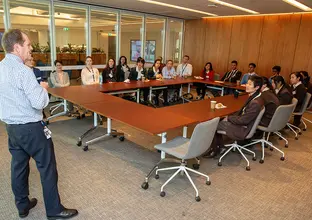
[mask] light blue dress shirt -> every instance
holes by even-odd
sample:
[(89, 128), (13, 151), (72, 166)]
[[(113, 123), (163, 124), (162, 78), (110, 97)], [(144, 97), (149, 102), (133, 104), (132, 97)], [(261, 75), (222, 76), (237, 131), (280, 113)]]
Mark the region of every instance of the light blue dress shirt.
[(170, 72), (166, 66), (162, 69), (162, 74), (164, 79), (171, 79), (172, 77), (172, 76), (176, 75), (174, 67), (173, 66), (170, 70)]
[(24, 124), (32, 122), (37, 122), (43, 120), (42, 109), (48, 105), (49, 101), (48, 92), (43, 88), (39, 85), (33, 72), (30, 68), (25, 65), (22, 60), (18, 56), (11, 54), (6, 54), (5, 58), (0, 62), (0, 120), (8, 124)]

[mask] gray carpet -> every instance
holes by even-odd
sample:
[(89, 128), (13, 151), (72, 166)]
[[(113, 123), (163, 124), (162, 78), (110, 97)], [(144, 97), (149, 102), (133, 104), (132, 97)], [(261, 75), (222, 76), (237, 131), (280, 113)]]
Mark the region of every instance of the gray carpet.
[[(82, 120), (70, 119), (63, 117), (67, 120), (58, 120), (50, 124), (56, 151), (59, 175), (59, 189), (62, 201), (66, 207), (79, 209), (80, 214), (74, 219), (123, 219), (127, 220), (156, 219), (211, 219), (215, 220), (237, 219), (241, 220), (248, 219), (290, 219), (312, 219), (312, 191), (311, 187), (312, 179), (312, 150), (311, 145), (312, 126), (300, 137), (299, 141), (295, 141), (291, 133), (287, 130), (285, 135), (290, 140), (289, 149), (284, 149), (283, 142), (274, 137), (272, 142), (286, 151), (286, 160), (282, 162), (277, 151), (266, 150), (265, 164), (251, 161), (251, 172), (245, 171), (245, 163), (236, 152), (226, 157), (222, 167), (217, 167), (217, 161), (212, 159), (202, 159), (200, 170), (211, 176), (212, 185), (206, 186), (204, 178), (191, 175), (199, 190), (202, 201), (197, 203), (194, 198), (195, 194), (191, 185), (184, 176), (179, 176), (165, 188), (167, 195), (163, 198), (159, 196), (161, 186), (172, 173), (160, 173), (160, 180), (151, 179), (149, 189), (145, 191), (140, 187), (145, 175), (159, 159), (160, 154), (153, 150), (153, 145), (160, 142), (160, 137), (154, 137), (113, 121), (113, 127), (126, 133), (126, 140), (122, 143), (115, 137), (90, 146), (90, 151), (84, 152), (76, 144), (77, 137), (91, 126), (92, 121), (91, 117)], [(0, 220), (18, 219), (10, 184), (10, 155), (7, 148), (7, 138), (4, 125), (0, 123)], [(39, 174), (33, 161), (31, 161), (30, 186), (31, 197), (39, 198), (39, 204), (30, 213), (28, 219), (45, 219), (45, 213)], [(180, 129), (168, 133), (168, 139), (182, 133)], [(98, 134), (106, 131), (102, 128), (97, 131)], [(257, 151), (258, 159), (260, 155), (258, 146)]]

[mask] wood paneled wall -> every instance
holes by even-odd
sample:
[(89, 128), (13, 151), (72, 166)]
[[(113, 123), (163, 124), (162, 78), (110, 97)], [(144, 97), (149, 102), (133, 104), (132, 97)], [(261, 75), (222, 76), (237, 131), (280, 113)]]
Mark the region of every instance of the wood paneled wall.
[(210, 18), (198, 20), (190, 20), (185, 23), (184, 53), (190, 56), (192, 64), (194, 68), (194, 75), (199, 75), (206, 62), (211, 61), (215, 71), (222, 76), (230, 67), (230, 63), (233, 59), (238, 61), (238, 68), (245, 74), (248, 70), (248, 64), (253, 62), (257, 65), (256, 72), (263, 76), (272, 76), (271, 69), (274, 65), (280, 65), (282, 68), (282, 75), (288, 79), (289, 74), (294, 71), (307, 70), (312, 76), (312, 14), (288, 14), (286, 15), (258, 16), (242, 17)]

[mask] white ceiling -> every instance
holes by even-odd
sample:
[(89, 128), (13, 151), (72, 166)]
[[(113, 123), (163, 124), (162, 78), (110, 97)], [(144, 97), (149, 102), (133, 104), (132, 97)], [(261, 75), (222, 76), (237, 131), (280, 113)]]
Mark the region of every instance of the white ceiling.
[[(110, 7), (121, 9), (126, 9), (144, 13), (148, 13), (173, 17), (187, 19), (197, 19), (206, 16), (202, 14), (166, 7), (137, 1), (138, 0), (87, 0), (83, 1), (77, 0), (72, 0), (72, 2), (78, 2), (87, 4), (91, 4)], [(303, 12), (303, 11), (281, 0), (223, 0), (223, 1), (252, 10), (259, 12), (260, 14), (283, 13), (299, 12)], [(184, 7), (202, 11), (215, 14), (219, 16), (242, 15), (247, 15), (248, 13), (236, 9), (230, 8), (225, 6), (217, 5), (217, 7), (208, 7), (208, 5), (214, 4), (206, 0), (157, 0), (157, 1), (165, 3)], [(296, 0), (302, 3), (311, 8), (312, 8), (312, 0)]]

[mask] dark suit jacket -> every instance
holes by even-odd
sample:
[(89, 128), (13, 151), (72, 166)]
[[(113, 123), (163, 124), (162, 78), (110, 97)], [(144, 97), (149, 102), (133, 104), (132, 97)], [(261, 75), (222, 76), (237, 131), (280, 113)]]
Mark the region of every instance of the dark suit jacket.
[(292, 85), (292, 93), (295, 99), (296, 98), (298, 100), (297, 107), (296, 105), (295, 112), (299, 112), (300, 111), (306, 95), (307, 91), (304, 85), (302, 84), (301, 84), (295, 88)]
[[(125, 71), (124, 73), (123, 69), (121, 65), (118, 65), (117, 68), (117, 81), (119, 82), (123, 82), (125, 79)], [(130, 69), (127, 65), (127, 67), (130, 73)]]
[(227, 136), (232, 139), (235, 140), (244, 140), (245, 138), (249, 133), (255, 121), (263, 106), (263, 102), (260, 98), (260, 97), (251, 101), (247, 104), (243, 113), (241, 114), (238, 112), (232, 115), (229, 115), (227, 120), (228, 120), (226, 128), (223, 130), (225, 131)]
[[(136, 72), (136, 67), (135, 67), (131, 68), (131, 69), (129, 77), (130, 80), (137, 80), (138, 74), (137, 70)], [(146, 71), (146, 70), (144, 67), (142, 73), (144, 76), (145, 78), (147, 74)]]
[(277, 96), (279, 100), (280, 105), (287, 105), (291, 104), (293, 96), (291, 92), (284, 86), (278, 91)]
[[(226, 81), (233, 82), (231, 83), (236, 83), (238, 79), (239, 80), (240, 80), (242, 73), (242, 71), (241, 73), (238, 69), (235, 73), (236, 74), (234, 74), (227, 80)], [(228, 78), (229, 74), (230, 75), (232, 71), (233, 70), (229, 71), (226, 73), (224, 75), (221, 80), (221, 81), (225, 81), (225, 79)]]
[[(150, 79), (156, 79), (156, 75), (153, 70), (153, 67), (152, 67), (148, 69), (147, 78)], [(161, 74), (161, 72), (158, 73)]]
[[(117, 82), (117, 71), (115, 67), (114, 69), (113, 67), (112, 72), (109, 67), (108, 67), (104, 69), (102, 73), (103, 79), (103, 83), (110, 82)], [(112, 76), (110, 76), (110, 73), (112, 73)]]
[(35, 68), (32, 69), (34, 73), (38, 83), (40, 84), (41, 81), (43, 81), (44, 74), (37, 68), (33, 67)]
[(260, 97), (263, 101), (265, 109), (264, 115), (263, 116), (260, 122), (260, 125), (263, 126), (267, 127), (269, 124), (276, 110), (279, 105), (279, 101), (277, 97), (274, 93), (273, 91), (269, 90), (262, 92), (262, 93)]

